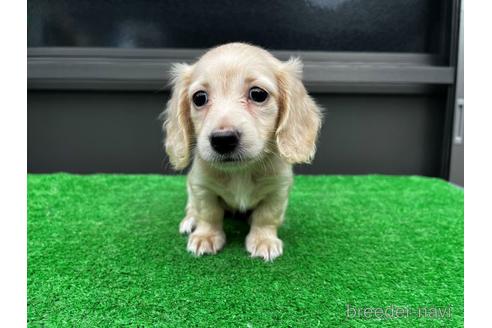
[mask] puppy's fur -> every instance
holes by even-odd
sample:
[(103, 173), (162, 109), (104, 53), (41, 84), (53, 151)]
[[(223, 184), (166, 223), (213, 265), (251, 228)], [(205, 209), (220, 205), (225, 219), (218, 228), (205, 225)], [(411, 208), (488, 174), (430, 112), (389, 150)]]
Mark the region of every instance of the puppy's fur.
[[(224, 246), (226, 238), (222, 226), (224, 210), (241, 211), (252, 210), (250, 221), (251, 227), (246, 240), (246, 249), (252, 256), (272, 260), (283, 253), (283, 243), (277, 236), (277, 229), (283, 222), (288, 200), (288, 193), (293, 180), (292, 163), (310, 163), (315, 153), (315, 144), (321, 123), (321, 110), (307, 93), (301, 81), (302, 63), (297, 58), (282, 62), (263, 49), (242, 43), (230, 43), (210, 50), (192, 65), (182, 64), (175, 65), (172, 74), (173, 91), (165, 112), (164, 130), (166, 134), (165, 147), (171, 163), (175, 169), (180, 170), (192, 163), (187, 182), (188, 198), (185, 217), (179, 227), (180, 232), (189, 234), (187, 249), (195, 255), (214, 254)], [(217, 131), (227, 133), (232, 130), (239, 137), (237, 149), (228, 154), (218, 154), (212, 145), (211, 138)], [(255, 86), (269, 93), (264, 102), (254, 102), (249, 90)], [(194, 101), (197, 91), (206, 92), (208, 97), (205, 105), (197, 106)]]

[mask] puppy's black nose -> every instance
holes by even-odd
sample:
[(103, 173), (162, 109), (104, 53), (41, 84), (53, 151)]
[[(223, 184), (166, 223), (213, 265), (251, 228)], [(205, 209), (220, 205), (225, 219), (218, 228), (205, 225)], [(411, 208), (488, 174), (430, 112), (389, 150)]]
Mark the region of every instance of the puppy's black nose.
[(210, 136), (210, 142), (212, 147), (217, 153), (221, 154), (225, 154), (233, 152), (239, 144), (240, 135), (238, 131), (234, 130), (220, 130), (212, 132)]

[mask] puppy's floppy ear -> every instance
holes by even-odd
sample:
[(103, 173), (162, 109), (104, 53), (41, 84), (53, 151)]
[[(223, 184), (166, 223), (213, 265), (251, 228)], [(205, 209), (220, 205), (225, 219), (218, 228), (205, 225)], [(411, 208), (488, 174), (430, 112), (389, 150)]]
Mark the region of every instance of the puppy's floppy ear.
[(190, 104), (188, 94), (188, 89), (192, 66), (185, 64), (174, 64), (171, 73), (172, 78), (171, 83), (173, 84), (171, 97), (167, 104), (167, 108), (163, 114), (165, 118), (163, 129), (166, 135), (165, 140), (165, 148), (174, 169), (178, 170), (183, 169), (189, 164), (190, 158), (190, 151), (193, 134), (193, 130), (190, 118)]
[(314, 156), (316, 149), (316, 141), (321, 125), (321, 110), (314, 101), (308, 94), (302, 82), (302, 62), (297, 58), (292, 58), (281, 64), (280, 69), (277, 76), (279, 88), (279, 116), (278, 123), (275, 135), (278, 149), (281, 156), (288, 162), (292, 164), (297, 163), (309, 163)]

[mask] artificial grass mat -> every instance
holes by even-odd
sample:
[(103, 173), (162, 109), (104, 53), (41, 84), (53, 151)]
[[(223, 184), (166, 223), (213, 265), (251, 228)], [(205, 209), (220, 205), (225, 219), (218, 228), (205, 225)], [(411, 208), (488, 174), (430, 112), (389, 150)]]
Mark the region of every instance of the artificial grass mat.
[[(417, 177), (364, 176), (297, 176), (290, 198), (286, 221), (278, 235), (284, 242), (284, 255), (272, 263), (250, 258), (244, 248), (244, 240), (248, 230), (247, 222), (226, 218), (227, 245), (218, 255), (196, 258), (186, 252), (186, 238), (178, 234), (178, 225), (183, 216), (186, 197), (184, 177), (149, 175), (96, 175), (82, 176), (66, 174), (30, 175), (28, 180), (28, 326), (66, 327), (184, 327), (188, 326), (211, 327), (296, 327), (383, 326), (414, 327), (418, 325), (455, 327), (463, 325), (463, 191), (441, 180)], [(378, 315), (353, 315), (354, 309), (372, 308)], [(395, 316), (397, 309), (407, 310), (406, 315)], [(384, 308), (384, 317), (375, 308)], [(347, 303), (351, 308), (347, 319)]]

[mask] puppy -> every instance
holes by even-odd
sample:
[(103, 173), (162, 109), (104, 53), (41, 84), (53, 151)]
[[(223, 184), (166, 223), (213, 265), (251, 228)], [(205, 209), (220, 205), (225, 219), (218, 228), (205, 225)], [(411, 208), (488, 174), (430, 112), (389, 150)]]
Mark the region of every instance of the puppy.
[(173, 67), (172, 76), (173, 91), (164, 113), (165, 147), (171, 163), (176, 170), (184, 169), (192, 162), (187, 181), (188, 198), (185, 217), (180, 224), (179, 231), (184, 234), (189, 234), (187, 248), (194, 255), (214, 254), (223, 248), (226, 238), (223, 229), (223, 216), (225, 210), (241, 212), (251, 210), (250, 231), (246, 238), (246, 249), (252, 256), (271, 261), (283, 253), (283, 244), (277, 235), (277, 230), (283, 221), (288, 201), (289, 190), (293, 180), (292, 164), (309, 163), (315, 154), (315, 144), (321, 124), (321, 110), (307, 93), (301, 81), (302, 67), (300, 60), (292, 58), (285, 62), (280, 61), (261, 48), (241, 43), (230, 43), (211, 49), (192, 65), (177, 64)]

